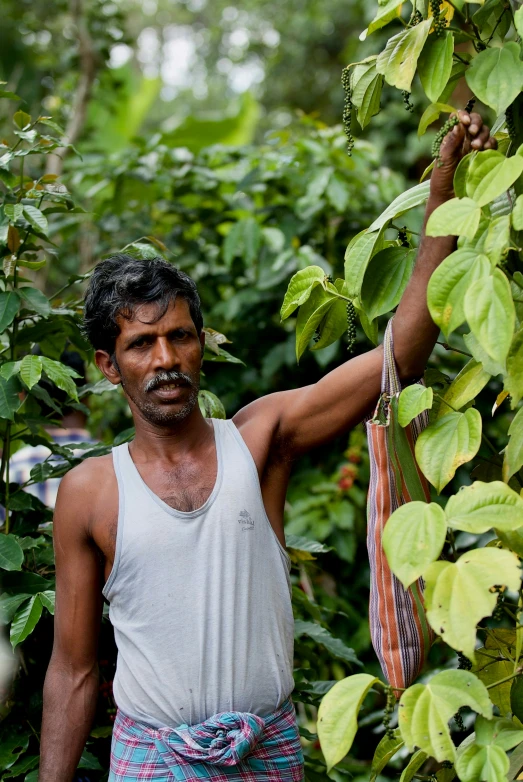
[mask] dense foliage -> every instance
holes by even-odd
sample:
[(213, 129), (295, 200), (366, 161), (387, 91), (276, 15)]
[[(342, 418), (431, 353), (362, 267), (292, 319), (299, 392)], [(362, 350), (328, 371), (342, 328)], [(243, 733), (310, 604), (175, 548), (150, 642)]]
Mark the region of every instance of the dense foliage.
[[(420, 118), (420, 134), (443, 113), (450, 112), (454, 82), (463, 75), (474, 97), (494, 112), (498, 151), (470, 152), (459, 165), (454, 180), (455, 198), (439, 207), (427, 221), (428, 236), (456, 235), (459, 246), (431, 276), (427, 300), (433, 319), (457, 351), (469, 358), (453, 379), (431, 372), (426, 375), (427, 389), (419, 385), (404, 389), (399, 398), (399, 421), (405, 426), (423, 410), (430, 409), (430, 423), (416, 443), (417, 463), (434, 488), (433, 503), (411, 502), (394, 512), (385, 530), (384, 547), (392, 570), (406, 589), (422, 575), (425, 582), (425, 607), (429, 623), (440, 641), (457, 652), (457, 659), (400, 693), (397, 731), (387, 733), (377, 748), (373, 765), (377, 774), (402, 746), (414, 753), (406, 764), (401, 780), (409, 780), (424, 769), (444, 780), (500, 782), (518, 777), (523, 766), (523, 716), (520, 699), (522, 676), (521, 591), (523, 452), (521, 289), (523, 281), (522, 218), (523, 133), (521, 127), (523, 9), (497, 0), (480, 3), (435, 1), (406, 4), (391, 0), (380, 5), (367, 33), (399, 21), (401, 25), (379, 53), (349, 67), (345, 80), (352, 112), (364, 127), (380, 109), (380, 94), (386, 83), (409, 95), (416, 74), (430, 103)], [(299, 357), (317, 329), (320, 340), (313, 347), (331, 344), (343, 329), (343, 304), (350, 298), (368, 334), (375, 331), (376, 318), (394, 309), (410, 277), (414, 255), (408, 230), (393, 238), (389, 229), (394, 220), (427, 197), (428, 183), (422, 183), (404, 193), (376, 220), (349, 243), (345, 258), (345, 277), (331, 282), (317, 265), (297, 273), (291, 281), (281, 311), (283, 319), (299, 308), (296, 341)], [(357, 729), (356, 716), (367, 693), (381, 682), (372, 674), (357, 673), (334, 685), (321, 704), (318, 722), (321, 744), (330, 769), (350, 750)], [(502, 433), (500, 447), (491, 443), (484, 431), (488, 423), (479, 411), (485, 396), (493, 415), (505, 404), (516, 412)], [(442, 496), (461, 466), (467, 464), (474, 471), (458, 493)], [(458, 733), (473, 726), (473, 732), (455, 745), (448, 726), (452, 715)]]

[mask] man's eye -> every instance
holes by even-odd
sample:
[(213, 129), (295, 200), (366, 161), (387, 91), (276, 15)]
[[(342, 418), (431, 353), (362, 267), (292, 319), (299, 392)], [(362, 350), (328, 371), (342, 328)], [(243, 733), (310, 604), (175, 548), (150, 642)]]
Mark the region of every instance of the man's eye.
[(139, 348), (143, 347), (148, 344), (148, 342), (145, 338), (141, 338), (141, 339), (135, 341), (132, 346), (134, 348)]

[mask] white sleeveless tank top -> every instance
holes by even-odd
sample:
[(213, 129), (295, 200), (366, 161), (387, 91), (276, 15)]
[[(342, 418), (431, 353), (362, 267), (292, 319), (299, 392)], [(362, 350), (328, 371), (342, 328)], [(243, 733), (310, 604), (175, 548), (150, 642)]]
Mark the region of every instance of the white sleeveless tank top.
[(233, 421), (212, 419), (217, 453), (217, 476), (214, 488), (206, 503), (195, 511), (183, 512), (170, 507), (144, 483), (125, 444), (113, 449), (113, 461), (119, 489), (119, 512), (114, 565), (102, 593), (110, 603), (109, 615), (114, 628), (118, 657), (113, 689), (117, 706), (129, 717), (157, 728), (199, 723), (222, 711), (242, 711), (264, 716), (279, 707), (293, 689), (293, 648), (294, 626), (291, 604), (290, 560), (272, 528), (264, 508), (257, 470), (252, 456)]

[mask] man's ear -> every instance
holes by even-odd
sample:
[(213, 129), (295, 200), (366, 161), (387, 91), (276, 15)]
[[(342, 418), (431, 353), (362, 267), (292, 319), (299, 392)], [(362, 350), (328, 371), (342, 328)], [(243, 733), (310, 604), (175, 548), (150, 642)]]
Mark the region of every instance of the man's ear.
[(95, 353), (95, 362), (98, 368), (111, 383), (115, 385), (119, 384), (121, 381), (120, 373), (116, 367), (112, 357), (110, 356), (108, 352), (101, 350), (97, 350)]
[(205, 332), (202, 330), (199, 336), (201, 346), (201, 350), (202, 364), (203, 362), (203, 357), (204, 353), (206, 336), (205, 337)]

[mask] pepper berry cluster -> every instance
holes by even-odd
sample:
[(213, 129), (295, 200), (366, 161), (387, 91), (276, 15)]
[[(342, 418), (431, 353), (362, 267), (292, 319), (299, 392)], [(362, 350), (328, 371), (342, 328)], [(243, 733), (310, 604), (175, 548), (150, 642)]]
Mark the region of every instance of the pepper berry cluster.
[(406, 110), (412, 113), (414, 110), (414, 104), (410, 101), (410, 97), (411, 93), (407, 90), (403, 90), (402, 92), (402, 96), (405, 107)]
[(430, 6), (433, 17), (434, 26), (435, 34), (440, 37), (444, 32), (446, 28), (446, 21), (445, 17), (441, 13), (441, 0), (430, 0)]
[(351, 157), (354, 144), (354, 138), (351, 131), (351, 124), (353, 104), (352, 101), (352, 94), (351, 77), (349, 67), (348, 66), (342, 70), (341, 80), (344, 91), (344, 102), (342, 120), (343, 128), (347, 138), (347, 154)]
[(354, 306), (352, 302), (348, 302), (346, 307), (347, 317), (347, 332), (348, 344), (347, 349), (350, 353), (353, 350), (356, 339), (356, 328), (355, 326), (356, 314)]
[(386, 689), (387, 699), (384, 711), (383, 724), (384, 725), (387, 738), (394, 739), (394, 730), (389, 726), (393, 715), (396, 703), (396, 698), (392, 686), (388, 685)]
[(433, 142), (431, 151), (432, 157), (436, 159), (438, 167), (442, 164), (440, 157), (440, 150), (443, 140), (449, 131), (460, 122), (457, 116), (453, 116), (448, 119), (437, 133)]

